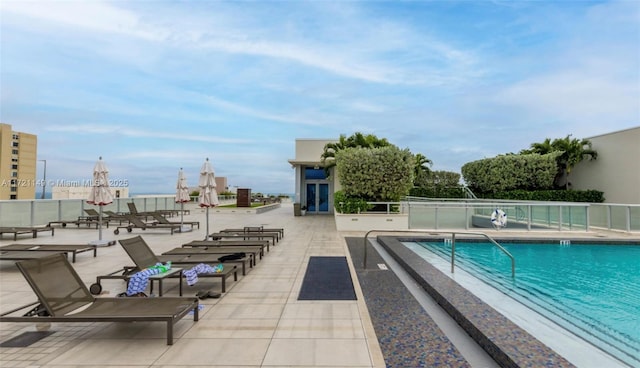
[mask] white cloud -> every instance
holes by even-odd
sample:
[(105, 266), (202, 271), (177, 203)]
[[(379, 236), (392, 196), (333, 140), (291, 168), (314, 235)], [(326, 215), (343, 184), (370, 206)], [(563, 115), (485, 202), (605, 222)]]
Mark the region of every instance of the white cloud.
[(98, 1), (73, 1), (40, 0), (36, 1), (2, 1), (2, 11), (15, 15), (21, 15), (38, 21), (28, 26), (36, 28), (41, 27), (40, 22), (50, 22), (57, 25), (83, 31), (89, 31), (109, 33), (126, 34), (140, 38), (151, 40), (159, 40), (167, 37), (166, 33), (159, 29), (145, 29), (139, 18), (135, 13), (113, 6), (106, 2)]
[(251, 143), (254, 141), (247, 139), (241, 139), (227, 138), (218, 136), (208, 135), (187, 134), (172, 132), (167, 132), (155, 130), (147, 130), (135, 129), (123, 126), (104, 124), (97, 125), (85, 124), (80, 125), (58, 125), (46, 127), (45, 130), (52, 132), (63, 133), (68, 133), (94, 135), (108, 134), (126, 137), (147, 138), (168, 139), (166, 140), (181, 141), (206, 142), (213, 143), (229, 143), (238, 144)]

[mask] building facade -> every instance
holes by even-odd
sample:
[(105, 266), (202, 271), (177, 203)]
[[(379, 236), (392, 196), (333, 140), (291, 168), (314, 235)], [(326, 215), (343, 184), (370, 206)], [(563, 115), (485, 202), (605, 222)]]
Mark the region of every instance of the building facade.
[(300, 203), (306, 210), (307, 214), (334, 214), (334, 192), (340, 190), (340, 186), (333, 173), (333, 167), (328, 177), (325, 173), (324, 167), (321, 161), (321, 156), (327, 143), (334, 143), (338, 140), (316, 139), (296, 139), (295, 144), (295, 158), (288, 160), (295, 172), (295, 194), (294, 203)]
[[(52, 199), (58, 200), (61, 199), (88, 199), (90, 193), (93, 189), (93, 187), (88, 185), (80, 186), (60, 186), (56, 185), (51, 188), (52, 195)], [(129, 198), (129, 187), (110, 187), (109, 190), (111, 191), (113, 198)]]
[[(573, 168), (569, 178), (572, 189), (581, 190), (593, 189), (604, 192), (605, 202), (620, 204), (640, 204), (640, 126), (620, 131), (608, 133), (588, 138), (592, 144), (592, 148), (598, 152), (597, 160), (586, 160), (581, 162)], [(294, 202), (306, 207), (307, 214), (334, 214), (334, 198), (333, 193), (341, 189), (339, 182), (335, 177), (333, 170), (326, 177), (321, 159), (326, 144), (338, 142), (338, 140), (322, 139), (295, 139), (295, 158), (288, 160), (295, 172), (295, 195)]]
[(0, 200), (35, 199), (36, 189), (42, 188), (44, 182), (36, 179), (37, 147), (37, 135), (13, 131), (12, 126), (7, 124), (0, 123)]
[(592, 189), (604, 192), (605, 202), (620, 204), (640, 204), (640, 127), (628, 129), (587, 138), (592, 144), (592, 148), (598, 153), (597, 160), (585, 160), (576, 165), (571, 172), (569, 179), (572, 189), (583, 190)]

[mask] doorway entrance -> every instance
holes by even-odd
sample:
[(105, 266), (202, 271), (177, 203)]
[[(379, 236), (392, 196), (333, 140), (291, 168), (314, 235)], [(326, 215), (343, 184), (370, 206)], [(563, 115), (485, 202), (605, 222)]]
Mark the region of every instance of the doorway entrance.
[(325, 183), (310, 183), (306, 182), (306, 201), (307, 213), (329, 213), (329, 184)]

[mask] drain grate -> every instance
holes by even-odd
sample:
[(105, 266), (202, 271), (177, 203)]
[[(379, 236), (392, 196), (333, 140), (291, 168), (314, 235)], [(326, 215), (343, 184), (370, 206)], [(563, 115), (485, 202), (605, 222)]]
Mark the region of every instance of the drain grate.
[(54, 333), (54, 331), (28, 331), (30, 332), (25, 332), (1, 343), (0, 342), (0, 347), (26, 347)]

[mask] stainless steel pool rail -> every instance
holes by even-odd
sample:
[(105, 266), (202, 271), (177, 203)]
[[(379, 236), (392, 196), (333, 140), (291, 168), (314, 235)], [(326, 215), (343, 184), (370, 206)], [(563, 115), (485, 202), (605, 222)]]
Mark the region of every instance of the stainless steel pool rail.
[(451, 254), (451, 273), (454, 273), (455, 263), (455, 254), (456, 234), (463, 235), (475, 235), (484, 237), (497, 247), (506, 255), (511, 259), (511, 268), (512, 278), (515, 278), (515, 258), (502, 246), (487, 234), (480, 232), (456, 231), (423, 230), (369, 230), (365, 235), (364, 242), (363, 268), (366, 269), (367, 265), (367, 247), (369, 234), (373, 232), (396, 233), (427, 233), (430, 235), (451, 234), (452, 249)]

